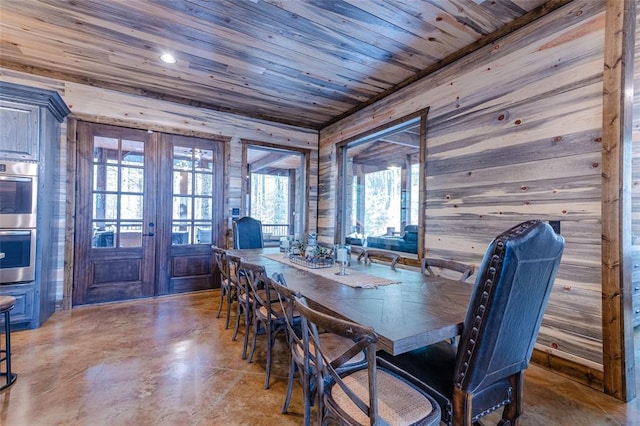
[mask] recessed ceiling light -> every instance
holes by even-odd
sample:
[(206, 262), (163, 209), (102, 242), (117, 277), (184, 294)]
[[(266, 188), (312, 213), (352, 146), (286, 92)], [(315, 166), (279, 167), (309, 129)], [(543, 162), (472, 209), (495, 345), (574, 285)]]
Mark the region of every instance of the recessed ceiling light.
[(169, 53), (165, 53), (160, 56), (160, 59), (164, 62), (169, 64), (173, 64), (177, 62), (176, 58), (173, 55)]

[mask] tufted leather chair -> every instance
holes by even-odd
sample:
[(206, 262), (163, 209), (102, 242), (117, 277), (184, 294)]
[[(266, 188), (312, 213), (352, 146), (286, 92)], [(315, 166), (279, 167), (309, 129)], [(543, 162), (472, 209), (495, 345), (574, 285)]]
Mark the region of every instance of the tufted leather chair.
[(485, 415), (504, 407), (500, 425), (515, 425), (522, 411), (522, 373), (528, 366), (548, 299), (556, 276), (564, 246), (564, 239), (555, 233), (549, 225), (540, 221), (529, 221), (520, 224), (497, 236), (488, 247), (479, 270), (470, 301), (459, 345), (443, 342), (394, 357), (384, 354), (380, 356), (400, 374), (422, 387), (436, 399), (441, 407), (442, 421), (449, 425), (471, 425)]
[(246, 216), (239, 219), (233, 223), (233, 243), (234, 249), (242, 249), (263, 248), (263, 241), (261, 221), (248, 216)]

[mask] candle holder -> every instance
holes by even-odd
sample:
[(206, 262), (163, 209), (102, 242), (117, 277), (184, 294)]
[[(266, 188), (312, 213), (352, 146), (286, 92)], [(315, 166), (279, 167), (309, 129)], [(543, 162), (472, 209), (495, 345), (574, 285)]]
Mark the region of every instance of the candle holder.
[(283, 257), (287, 258), (289, 256), (290, 248), (290, 242), (288, 237), (281, 237), (280, 240), (280, 251), (283, 252)]
[(346, 268), (349, 263), (349, 251), (346, 245), (335, 245), (334, 250), (335, 260), (335, 264), (339, 267), (339, 271), (334, 274), (341, 276), (350, 275), (346, 272)]

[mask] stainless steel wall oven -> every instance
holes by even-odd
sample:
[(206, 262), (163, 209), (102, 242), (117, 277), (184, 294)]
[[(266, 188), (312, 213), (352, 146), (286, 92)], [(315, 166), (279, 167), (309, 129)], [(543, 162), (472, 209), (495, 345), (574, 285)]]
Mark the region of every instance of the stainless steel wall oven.
[(31, 228), (36, 228), (37, 196), (37, 164), (26, 162), (0, 161), (0, 229)]
[(0, 284), (34, 281), (35, 277), (35, 263), (36, 243), (38, 167), (37, 163), (1, 160), (0, 165)]

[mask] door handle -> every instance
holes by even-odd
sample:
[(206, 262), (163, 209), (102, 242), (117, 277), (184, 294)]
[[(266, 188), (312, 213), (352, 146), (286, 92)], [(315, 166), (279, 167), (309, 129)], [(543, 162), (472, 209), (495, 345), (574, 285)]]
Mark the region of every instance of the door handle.
[[(149, 236), (151, 237), (155, 235), (155, 233), (151, 231), (150, 232), (146, 234), (141, 234), (144, 236)], [(155, 223), (151, 222), (150, 224), (149, 222), (149, 227), (153, 229), (155, 225)]]

